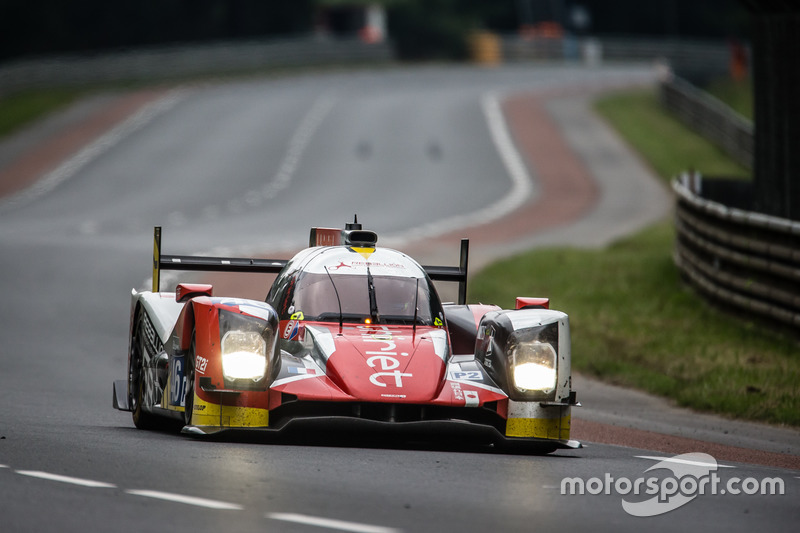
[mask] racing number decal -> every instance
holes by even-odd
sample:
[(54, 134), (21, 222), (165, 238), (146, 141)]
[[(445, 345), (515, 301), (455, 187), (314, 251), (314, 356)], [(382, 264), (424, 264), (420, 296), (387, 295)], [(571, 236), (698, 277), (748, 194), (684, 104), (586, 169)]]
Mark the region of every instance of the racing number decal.
[(172, 359), (170, 378), (170, 405), (185, 407), (185, 393), (187, 385), (187, 380), (184, 374), (184, 357), (176, 358), (178, 357)]

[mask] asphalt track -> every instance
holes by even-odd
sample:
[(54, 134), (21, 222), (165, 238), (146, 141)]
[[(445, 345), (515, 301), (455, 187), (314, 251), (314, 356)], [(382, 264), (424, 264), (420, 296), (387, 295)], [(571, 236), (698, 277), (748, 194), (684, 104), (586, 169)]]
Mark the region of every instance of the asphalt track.
[[(785, 485), (785, 495), (706, 494), (665, 515), (637, 519), (624, 511), (620, 492), (562, 496), (560, 486), (564, 478), (638, 479), (661, 458), (696, 450), (683, 440), (673, 449), (622, 442), (623, 446), (588, 442), (586, 448), (545, 457), (498, 454), (454, 444), (439, 446), (319, 438), (296, 442), (200, 442), (167, 432), (137, 432), (127, 414), (111, 410), (111, 381), (124, 377), (130, 288), (145, 286), (149, 275), (152, 225), (165, 226), (164, 248), (171, 253), (278, 253), (303, 246), (310, 225), (338, 226), (354, 214), (392, 243), (405, 245), (424, 261), (453, 262), (458, 250), (452, 236), (470, 235), (478, 264), (524, 247), (549, 243), (598, 245), (664, 214), (665, 199), (641, 178), (642, 168), (586, 111), (584, 95), (610, 86), (649, 83), (654, 74), (642, 66), (604, 67), (527, 66), (489, 69), (431, 67), (211, 83), (146, 94), (100, 96), (0, 144), (0, 182), (11, 185), (0, 208), (0, 332), (0, 531), (84, 531), (88, 529), (200, 531), (526, 531), (554, 528), (562, 530), (793, 530), (800, 516), (796, 432), (711, 421), (651, 404), (650, 398), (586, 383), (586, 414), (575, 413), (577, 423), (613, 424), (681, 436), (775, 454), (762, 461), (718, 457), (722, 479), (779, 477)], [(530, 222), (566, 179), (595, 185), (577, 206), (571, 188), (561, 189), (561, 210), (575, 211), (558, 223)], [(560, 132), (537, 139), (515, 129), (513, 117), (528, 111)], [(60, 146), (64, 153), (37, 169), (20, 163), (43, 146)], [(86, 128), (90, 118), (121, 108), (128, 97), (128, 118)], [(496, 106), (503, 106), (513, 144), (497, 128)], [(546, 96), (512, 110), (515, 94)], [(69, 131), (72, 148), (56, 141)], [(578, 155), (566, 162), (559, 149)]]

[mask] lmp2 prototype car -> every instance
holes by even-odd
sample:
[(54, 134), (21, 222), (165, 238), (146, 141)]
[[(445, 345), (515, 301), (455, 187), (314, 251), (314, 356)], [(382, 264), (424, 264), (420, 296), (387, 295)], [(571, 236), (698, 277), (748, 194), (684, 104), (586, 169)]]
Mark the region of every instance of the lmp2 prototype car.
[[(183, 422), (183, 433), (200, 436), (231, 430), (278, 432), (300, 424), (337, 423), (373, 430), (456, 429), (502, 447), (521, 445), (540, 453), (581, 446), (570, 438), (570, 409), (577, 401), (571, 388), (569, 324), (567, 314), (549, 309), (548, 298), (518, 298), (514, 311), (481, 304), (466, 305), (468, 241), (463, 240), (459, 267), (423, 267), (402, 252), (376, 246), (378, 236), (355, 222), (342, 229), (312, 228), (309, 248), (286, 260), (169, 256), (161, 254), (161, 228), (155, 228), (153, 291), (132, 292), (127, 380), (114, 381), (113, 406), (132, 413), (136, 428), (152, 427), (165, 416)], [(278, 273), (265, 301), (212, 296), (212, 285), (179, 283), (175, 291), (158, 292), (161, 269)], [(459, 303), (441, 303), (432, 280), (459, 282)]]

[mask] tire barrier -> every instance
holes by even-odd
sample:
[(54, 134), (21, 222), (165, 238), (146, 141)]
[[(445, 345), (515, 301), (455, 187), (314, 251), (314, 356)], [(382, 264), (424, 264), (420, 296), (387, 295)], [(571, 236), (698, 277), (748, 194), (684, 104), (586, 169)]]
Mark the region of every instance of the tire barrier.
[(736, 207), (731, 207), (708, 197), (717, 195), (704, 192), (705, 185), (714, 183), (715, 193), (725, 189), (739, 189), (737, 195), (741, 197), (741, 189), (750, 184), (728, 180), (710, 180), (704, 183), (698, 176), (687, 174), (671, 183), (676, 196), (676, 242), (674, 260), (683, 277), (694, 287), (711, 299), (737, 309), (800, 330), (800, 223), (757, 213)]
[(688, 82), (678, 77), (674, 77), (661, 83), (659, 92), (662, 105), (689, 127), (724, 150), (731, 158), (746, 168), (753, 168), (754, 139), (753, 124), (719, 100)]

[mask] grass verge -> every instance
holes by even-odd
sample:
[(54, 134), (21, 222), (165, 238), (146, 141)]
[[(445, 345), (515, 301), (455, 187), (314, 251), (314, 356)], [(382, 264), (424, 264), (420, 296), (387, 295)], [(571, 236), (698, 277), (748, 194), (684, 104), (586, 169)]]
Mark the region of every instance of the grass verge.
[[(518, 295), (551, 296), (554, 308), (566, 311), (571, 317), (574, 370), (614, 383), (634, 387), (675, 400), (679, 405), (738, 418), (800, 426), (800, 391), (796, 383), (800, 359), (796, 342), (767, 331), (755, 323), (747, 323), (713, 308), (682, 284), (671, 258), (674, 236), (672, 221), (665, 221), (601, 250), (586, 250), (566, 248), (539, 249), (490, 265), (471, 280), (470, 299), (510, 307)], [(696, 148), (684, 138), (692, 133), (680, 128), (662, 129), (651, 117), (663, 115), (654, 97), (637, 92), (614, 95), (597, 103), (599, 111), (614, 124), (627, 124), (619, 128), (624, 137), (645, 131), (652, 138), (642, 156), (651, 162), (651, 150), (669, 151), (679, 169), (688, 167)], [(666, 159), (662, 152), (656, 159)]]
[(597, 102), (596, 109), (607, 118), (635, 150), (639, 152), (658, 174), (666, 179), (688, 169), (695, 169), (707, 176), (717, 176), (751, 178), (751, 171), (733, 161), (719, 148), (698, 134), (690, 130), (677, 119), (663, 110), (659, 104), (657, 94), (652, 89), (615, 94), (604, 98)]
[(734, 81), (728, 78), (723, 78), (711, 82), (705, 89), (708, 92), (728, 105), (744, 117), (752, 121), (754, 118), (754, 108), (752, 84), (750, 80), (740, 81)]
[(48, 90), (25, 91), (0, 98), (0, 137), (8, 135), (29, 123), (54, 111), (67, 106), (87, 92), (77, 89), (46, 89)]

